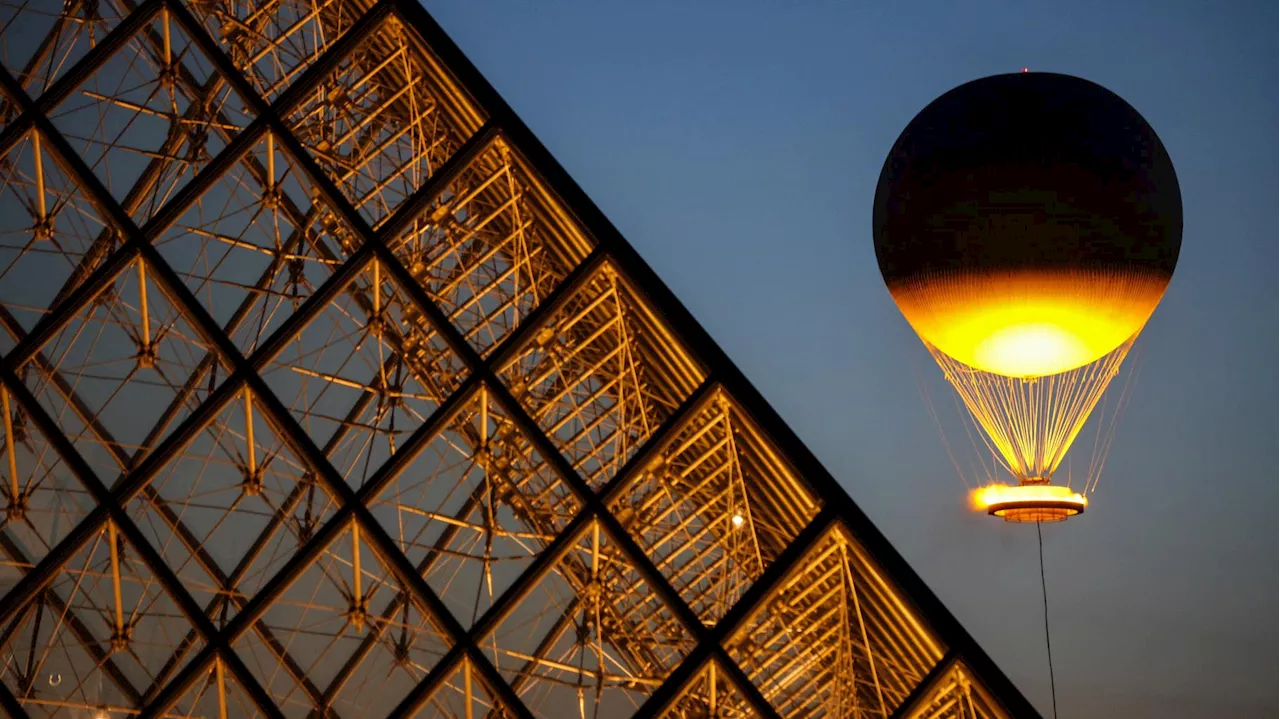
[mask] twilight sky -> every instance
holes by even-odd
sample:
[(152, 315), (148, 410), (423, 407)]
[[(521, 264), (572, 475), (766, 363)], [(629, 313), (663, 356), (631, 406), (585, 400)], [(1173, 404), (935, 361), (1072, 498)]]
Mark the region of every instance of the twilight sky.
[[(872, 195), (885, 155), (907, 121), (937, 95), (968, 80), (1027, 67), (1084, 76), (1125, 97), (1154, 126), (1173, 157), (1183, 191), (1185, 230), (1181, 259), (1170, 290), (1139, 342), (1137, 383), (1091, 509), (1080, 518), (1044, 530), (1060, 717), (1276, 717), (1277, 555), (1277, 276), (1276, 5), (1259, 1), (891, 2), (694, 2), (427, 0), (429, 10), (1000, 665), (1048, 717), (1049, 700), (1034, 527), (1008, 525), (972, 513), (920, 392), (921, 381), (945, 415), (955, 416), (947, 385), (882, 286), (869, 233)], [(1087, 462), (1090, 442), (1083, 442), (1074, 457)]]

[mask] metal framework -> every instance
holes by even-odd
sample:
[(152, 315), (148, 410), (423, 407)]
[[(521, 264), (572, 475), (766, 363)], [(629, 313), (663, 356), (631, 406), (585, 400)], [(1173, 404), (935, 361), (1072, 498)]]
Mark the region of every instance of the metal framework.
[(420, 6), (407, 0), (7, 0), (0, 9), (0, 235), (0, 391), (5, 512), (0, 530), (0, 706), (12, 717), (921, 717), (1035, 717), (1033, 710)]

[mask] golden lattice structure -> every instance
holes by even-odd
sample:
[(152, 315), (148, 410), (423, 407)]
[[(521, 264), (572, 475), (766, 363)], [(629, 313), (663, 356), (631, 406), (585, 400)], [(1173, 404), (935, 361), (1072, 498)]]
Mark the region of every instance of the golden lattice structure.
[(1036, 714), (418, 4), (407, 0), (34, 0), (3, 4), (0, 85), (0, 399), (4, 405), (0, 536), (0, 708), (14, 717), (832, 717), (1004, 717)]

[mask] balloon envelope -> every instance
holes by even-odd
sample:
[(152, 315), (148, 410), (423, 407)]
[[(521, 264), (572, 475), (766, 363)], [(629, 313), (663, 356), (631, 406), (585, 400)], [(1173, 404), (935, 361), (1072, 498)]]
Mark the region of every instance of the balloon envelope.
[(1087, 80), (1053, 73), (1019, 73), (982, 78), (949, 91), (920, 112), (899, 137), (884, 164), (876, 194), (873, 216), (876, 253), (882, 275), (899, 308), (922, 339), (951, 358), (976, 369), (1011, 377), (1045, 376), (1072, 370), (1104, 357), (1138, 333), (1162, 297), (1178, 259), (1182, 228), (1180, 191), (1170, 157), (1147, 121), (1117, 95)]

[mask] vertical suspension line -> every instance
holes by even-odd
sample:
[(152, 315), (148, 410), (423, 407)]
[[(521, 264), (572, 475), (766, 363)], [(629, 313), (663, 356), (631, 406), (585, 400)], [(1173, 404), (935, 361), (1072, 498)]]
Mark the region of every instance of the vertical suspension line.
[(152, 346), (147, 295), (147, 278), (144, 260), (139, 256), (137, 263), (137, 279), (139, 287), (140, 321), (141, 340), (140, 357), (146, 359), (151, 357), (153, 348)]
[(170, 13), (167, 5), (162, 5), (161, 12), (161, 18), (163, 41), (163, 45), (164, 71), (168, 71), (171, 67), (172, 63), (172, 50), (170, 20)]
[(364, 617), (364, 599), (362, 593), (362, 585), (360, 556), (359, 521), (353, 518), (351, 528), (353, 588), (353, 599), (351, 619), (352, 625), (359, 631), (363, 629)]
[(266, 161), (267, 179), (265, 191), (273, 197), (276, 188), (275, 169), (274, 154), (274, 135), (269, 129), (265, 136), (266, 148)]
[(718, 717), (717, 699), (717, 684), (716, 663), (713, 661), (708, 664), (709, 700), (709, 717)]
[(126, 631), (123, 610), (120, 569), (118, 547), (118, 531), (114, 519), (107, 522), (114, 605), (114, 625), (113, 645), (125, 641)]
[(23, 510), (24, 499), (21, 495), (18, 479), (10, 395), (7, 387), (0, 387), (0, 402), (4, 416), (5, 446), (9, 476), (9, 513), (11, 517)]
[(473, 690), (472, 663), (469, 655), (464, 655), (463, 662), (464, 684), (465, 719), (474, 719), (473, 704)]
[(256, 455), (251, 391), (247, 384), (243, 390), (243, 403), (245, 427), (246, 455), (246, 481), (250, 483), (255, 490), (258, 484), (258, 469), (256, 461)]
[(178, 93), (177, 84), (177, 71), (173, 62), (170, 13), (168, 5), (162, 5), (160, 17), (162, 29), (162, 46), (163, 58), (159, 76), (161, 84), (167, 91), (169, 96), (170, 110), (174, 118), (179, 116), (177, 97)]
[(1041, 529), (1041, 522), (1036, 522), (1039, 551), (1040, 574), (1041, 578), (1046, 646), (1050, 680), (1053, 717), (1057, 719), (1056, 692), (1056, 685), (1052, 658), (1047, 597), (1047, 586), (1045, 578), (1043, 547), (1043, 541)]
[(218, 712), (219, 719), (228, 719), (225, 680), (225, 665), (224, 660), (220, 654), (215, 661), (215, 677), (217, 688)]
[(37, 191), (37, 208), (38, 214), (35, 231), (38, 235), (45, 230), (51, 233), (51, 229), (48, 225), (48, 219), (47, 202), (44, 179), (43, 156), (41, 150), (41, 137), (39, 132), (33, 129), (31, 133), (34, 168)]

